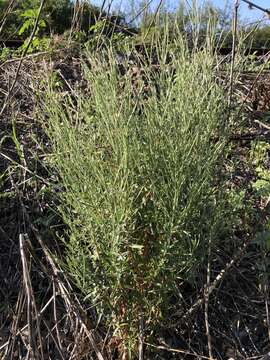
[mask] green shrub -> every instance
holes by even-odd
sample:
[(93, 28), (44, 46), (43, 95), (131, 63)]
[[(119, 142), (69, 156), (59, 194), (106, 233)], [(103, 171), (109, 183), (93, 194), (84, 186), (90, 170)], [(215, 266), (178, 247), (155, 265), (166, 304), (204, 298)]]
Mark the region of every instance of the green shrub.
[[(136, 342), (139, 324), (143, 320), (147, 334), (151, 333), (157, 323), (165, 322), (171, 309), (171, 297), (177, 294), (180, 279), (194, 280), (205, 258), (209, 242), (213, 245), (221, 238), (228, 221), (226, 217), (229, 210), (223, 197), (223, 183), (218, 178), (225, 140), (226, 104), (224, 92), (216, 82), (213, 73), (213, 57), (205, 50), (189, 54), (184, 40), (177, 39), (183, 43), (172, 56), (172, 71), (167, 71), (167, 65), (163, 61), (166, 50), (160, 46), (160, 73), (145, 67), (143, 76), (148, 80), (137, 82), (136, 89), (129, 76), (119, 76), (111, 50), (100, 56), (88, 55), (89, 66), (84, 68), (91, 95), (79, 94), (76, 101), (70, 97), (64, 100), (52, 89), (48, 92), (46, 130), (51, 140), (53, 149), (53, 163), (58, 171), (62, 187), (60, 212), (69, 229), (66, 242), (66, 264), (77, 285), (96, 307), (99, 313), (132, 348)], [(145, 81), (149, 91), (145, 95)]]

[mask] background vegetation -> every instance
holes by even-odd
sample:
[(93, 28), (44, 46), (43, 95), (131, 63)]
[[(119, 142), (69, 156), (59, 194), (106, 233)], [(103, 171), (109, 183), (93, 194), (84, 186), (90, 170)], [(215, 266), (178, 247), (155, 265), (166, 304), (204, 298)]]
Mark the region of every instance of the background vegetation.
[[(268, 62), (255, 57), (244, 57), (245, 49), (265, 31), (238, 23), (235, 29), (232, 23), (232, 14), (215, 9), (212, 5), (187, 10), (181, 5), (174, 14), (161, 7), (154, 11), (133, 1), (127, 14), (108, 13), (85, 2), (46, 2), (40, 13), (40, 1), (2, 3), (6, 10), (2, 19), (1, 34), (7, 39), (22, 39), (18, 50), (2, 47), (0, 62), (1, 87), (0, 194), (1, 205), (0, 230), (4, 237), (1, 254), (10, 254), (1, 261), (9, 271), (3, 271), (1, 327), (7, 331), (0, 334), (0, 353), (3, 358), (23, 358), (100, 359), (180, 358), (184, 355), (210, 358), (253, 358), (269, 351), (270, 321), (268, 308), (269, 300), (269, 116), (270, 100), (267, 73)], [(235, 43), (228, 56), (220, 56), (220, 47), (230, 46)], [(226, 334), (221, 345), (220, 334)]]
[[(89, 39), (89, 35), (93, 33), (96, 22), (102, 19), (107, 19), (106, 26), (102, 29), (107, 36), (112, 33), (119, 32), (135, 34), (139, 31), (143, 32), (147, 30), (149, 33), (149, 27), (154, 29), (157, 25), (160, 27), (166, 18), (170, 19), (169, 23), (172, 24), (176, 21), (179, 29), (181, 28), (183, 32), (190, 32), (191, 18), (191, 10), (187, 11), (180, 2), (179, 6), (173, 13), (164, 5), (160, 8), (157, 19), (154, 9), (152, 10), (142, 2), (133, 1), (127, 6), (126, 13), (121, 14), (111, 13), (109, 17), (105, 11), (101, 14), (99, 8), (86, 0), (78, 2), (69, 0), (61, 0), (57, 1), (47, 0), (45, 3), (40, 20), (40, 31), (39, 36), (48, 36), (53, 34), (61, 35), (75, 26), (77, 31), (83, 32), (84, 36), (80, 38), (85, 41)], [(27, 0), (25, 1), (14, 1), (10, 11), (5, 20), (5, 24), (0, 35), (1, 40), (24, 39), (30, 35), (31, 30), (40, 2), (37, 0)], [(223, 9), (218, 8), (207, 2), (200, 10), (200, 25), (202, 36), (204, 38), (209, 16), (216, 22), (218, 32), (222, 36), (223, 42), (223, 46), (231, 47), (232, 43), (231, 24), (232, 26), (232, 14), (228, 6)], [(254, 48), (269, 47), (269, 26), (263, 22), (259, 25), (255, 23), (250, 25), (238, 20), (238, 23), (246, 35), (252, 33), (252, 45)], [(4, 14), (10, 3), (8, 0), (0, 0), (0, 13)], [(73, 17), (76, 12), (77, 20)]]

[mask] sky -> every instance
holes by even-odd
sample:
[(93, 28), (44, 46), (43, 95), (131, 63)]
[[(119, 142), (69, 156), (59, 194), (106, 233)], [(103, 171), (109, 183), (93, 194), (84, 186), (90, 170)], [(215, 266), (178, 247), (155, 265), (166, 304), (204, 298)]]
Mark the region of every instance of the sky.
[[(241, 18), (247, 22), (253, 22), (259, 20), (263, 20), (264, 23), (270, 25), (270, 21), (265, 14), (261, 11), (254, 9), (250, 10), (247, 4), (240, 0), (240, 12)], [(213, 4), (220, 8), (224, 8), (228, 4), (232, 5), (235, 0), (210, 0)], [(270, 9), (270, 0), (250, 0), (260, 6), (267, 9)], [(168, 7), (175, 8), (179, 4), (179, 0), (164, 0)], [(129, 4), (131, 0), (114, 0), (118, 8), (120, 3), (123, 8)], [(97, 5), (99, 5), (104, 1), (100, 0), (91, 1)], [(157, 4), (160, 0), (153, 0), (153, 4)], [(183, 0), (186, 2), (192, 2), (192, 0)], [(106, 1), (109, 3), (109, 0)], [(201, 1), (203, 0), (198, 0)]]

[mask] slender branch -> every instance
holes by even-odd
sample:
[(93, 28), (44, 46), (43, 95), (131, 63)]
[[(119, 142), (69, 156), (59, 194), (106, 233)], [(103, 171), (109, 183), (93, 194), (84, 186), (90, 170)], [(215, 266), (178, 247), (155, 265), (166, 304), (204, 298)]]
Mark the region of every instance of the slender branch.
[(233, 31), (232, 50), (232, 56), (230, 74), (230, 80), (229, 85), (230, 83), (229, 94), (229, 112), (230, 110), (232, 101), (232, 97), (234, 81), (234, 70), (235, 62), (236, 48), (237, 30), (238, 14), (239, 4), (239, 0), (235, 0), (234, 7), (233, 27)]
[(96, 22), (100, 21), (105, 10), (105, 7), (107, 0), (103, 0), (103, 2), (100, 8), (100, 10), (99, 15), (96, 21), (98, 21)]
[(248, 4), (251, 8), (255, 8), (264, 12), (270, 17), (270, 10), (268, 9), (262, 8), (261, 6), (257, 5), (254, 3), (248, 0), (241, 0), (244, 2)]
[(136, 15), (126, 24), (128, 25), (132, 24), (137, 18), (139, 18), (142, 13), (150, 6), (153, 1), (154, 0), (149, 0)]
[(139, 356), (139, 360), (143, 360), (144, 358), (143, 346), (144, 340), (144, 323), (143, 314), (140, 314), (139, 323), (139, 345), (138, 350)]
[(214, 360), (206, 356), (200, 355), (197, 353), (192, 353), (192, 352), (181, 349), (169, 348), (171, 347), (165, 346), (157, 346), (153, 344), (145, 342), (147, 343), (144, 343), (148, 346), (152, 347), (159, 350), (164, 350), (173, 353), (177, 353), (182, 354), (188, 356), (192, 356), (198, 359), (199, 359)]
[(206, 288), (204, 293), (205, 299), (205, 314), (204, 312), (205, 318), (205, 322), (206, 332), (208, 347), (209, 358), (213, 360), (212, 343), (210, 330), (209, 319), (209, 296), (208, 289), (210, 288), (211, 272), (211, 252), (212, 244), (211, 237), (209, 237), (208, 249), (208, 253), (207, 272), (207, 279)]
[(163, 3), (163, 0), (160, 0), (157, 7), (151, 22), (148, 27), (147, 31), (144, 37), (144, 41), (146, 39), (149, 34), (150, 31), (155, 21), (161, 7)]

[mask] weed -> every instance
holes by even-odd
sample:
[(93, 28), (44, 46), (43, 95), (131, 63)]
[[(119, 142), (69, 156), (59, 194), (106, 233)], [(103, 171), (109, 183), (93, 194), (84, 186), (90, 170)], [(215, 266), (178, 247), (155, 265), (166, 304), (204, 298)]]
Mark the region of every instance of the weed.
[[(224, 223), (225, 214), (229, 211), (228, 204), (223, 196), (223, 184), (216, 184), (216, 177), (225, 144), (224, 124), (225, 120), (225, 95), (214, 79), (212, 73), (212, 57), (206, 52), (198, 52), (187, 58), (187, 48), (182, 48), (173, 60), (175, 74), (162, 72), (157, 78), (159, 90), (158, 94), (151, 80), (154, 76), (148, 68), (144, 70), (151, 89), (148, 98), (143, 97), (143, 85), (139, 88), (135, 98), (131, 81), (128, 77), (119, 78), (116, 64), (109, 49), (106, 55), (106, 59), (87, 54), (91, 69), (84, 67), (91, 91), (91, 98), (82, 94), (74, 101), (70, 98), (62, 102), (54, 91), (48, 92), (47, 109), (49, 116), (47, 132), (52, 142), (54, 151), (54, 165), (58, 170), (63, 187), (61, 213), (69, 229), (68, 239), (65, 243), (67, 267), (80, 288), (92, 302), (106, 321), (113, 322), (115, 331), (130, 349), (134, 349), (137, 339), (140, 318), (149, 334), (159, 322), (165, 321), (173, 306), (170, 301), (180, 278), (193, 279), (204, 260), (209, 239), (215, 244), (228, 225)], [(161, 67), (164, 57), (160, 56)]]
[(12, 55), (12, 51), (8, 48), (6, 47), (2, 47), (4, 48), (0, 48), (0, 60), (4, 62), (5, 61), (9, 59)]

